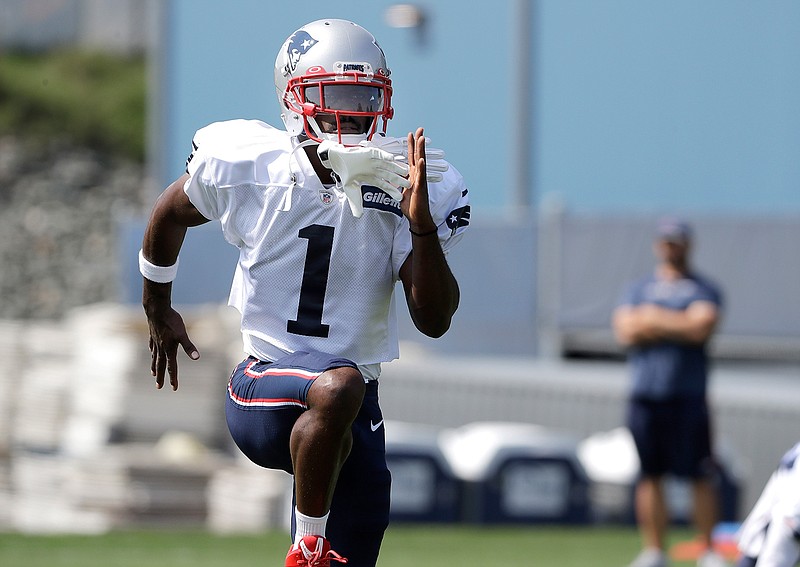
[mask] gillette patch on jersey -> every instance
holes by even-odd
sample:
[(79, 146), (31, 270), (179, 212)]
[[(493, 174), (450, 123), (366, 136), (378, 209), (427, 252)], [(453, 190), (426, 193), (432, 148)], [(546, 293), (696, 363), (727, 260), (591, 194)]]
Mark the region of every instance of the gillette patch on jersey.
[(402, 214), (399, 202), (393, 199), (386, 193), (374, 186), (363, 185), (361, 188), (364, 208), (368, 208), (377, 209), (392, 213), (402, 217)]

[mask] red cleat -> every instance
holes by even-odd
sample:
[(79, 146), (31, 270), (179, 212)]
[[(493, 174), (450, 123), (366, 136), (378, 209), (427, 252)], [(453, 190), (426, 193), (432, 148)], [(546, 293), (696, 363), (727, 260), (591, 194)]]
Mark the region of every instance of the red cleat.
[(318, 536), (305, 536), (297, 544), (292, 546), (289, 551), (286, 558), (285, 567), (330, 567), (332, 561), (343, 563), (347, 563), (347, 559), (342, 557), (330, 548), (330, 544), (325, 538)]

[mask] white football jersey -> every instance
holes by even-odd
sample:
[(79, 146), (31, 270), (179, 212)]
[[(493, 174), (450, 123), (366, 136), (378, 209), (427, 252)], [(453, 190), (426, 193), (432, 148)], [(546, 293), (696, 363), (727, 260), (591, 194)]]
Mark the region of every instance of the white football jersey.
[[(226, 240), (240, 249), (228, 303), (240, 312), (245, 351), (262, 360), (273, 360), (290, 352), (312, 349), (351, 359), (360, 366), (370, 365), (369, 377), (378, 377), (374, 367), (399, 355), (393, 294), (401, 266), (412, 250), (407, 220), (401, 214), (399, 203), (377, 188), (363, 186), (364, 214), (355, 219), (342, 192), (322, 185), (303, 149), (295, 151), (296, 141), (288, 133), (256, 120), (234, 120), (212, 124), (196, 132), (187, 166), (188, 179), (183, 190), (204, 217), (219, 220)], [(449, 250), (461, 237), (469, 222), (468, 194), (461, 175), (451, 166), (441, 182), (429, 184), (431, 207), (444, 251)]]
[(756, 565), (760, 567), (792, 567), (800, 560), (800, 543), (797, 538), (800, 533), (800, 442), (784, 454), (779, 466), (771, 476), (764, 488), (758, 500), (740, 528), (738, 535), (738, 548), (747, 556), (758, 559)]

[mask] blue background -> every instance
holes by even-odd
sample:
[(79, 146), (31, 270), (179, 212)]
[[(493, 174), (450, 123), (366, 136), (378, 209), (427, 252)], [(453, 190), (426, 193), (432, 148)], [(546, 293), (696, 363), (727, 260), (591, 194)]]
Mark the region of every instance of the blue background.
[[(469, 181), (476, 218), (516, 207), (514, 143), (518, 126), (529, 145), (521, 154), (530, 181), (520, 190), (535, 206), (554, 195), (572, 211), (654, 212), (659, 210), (775, 214), (800, 211), (800, 33), (800, 3), (788, 1), (709, 0), (694, 2), (540, 0), (531, 4), (529, 21), (530, 51), (525, 59), (518, 46), (525, 45), (516, 25), (521, 2), (468, 3), (451, 0), (417, 3), (429, 14), (423, 42), (417, 30), (391, 28), (383, 16), (391, 2), (340, 0), (336, 3), (268, 3), (255, 0), (173, 0), (168, 7), (169, 20), (161, 92), (164, 108), (157, 135), (165, 161), (159, 178), (163, 185), (181, 173), (194, 131), (209, 122), (231, 118), (257, 118), (281, 126), (272, 78), (275, 55), (286, 37), (305, 22), (324, 17), (350, 18), (373, 32), (386, 52), (395, 85), (396, 118), (390, 123), (390, 134), (402, 135), (420, 125)], [(533, 85), (528, 108), (521, 108), (517, 96), (521, 78)]]

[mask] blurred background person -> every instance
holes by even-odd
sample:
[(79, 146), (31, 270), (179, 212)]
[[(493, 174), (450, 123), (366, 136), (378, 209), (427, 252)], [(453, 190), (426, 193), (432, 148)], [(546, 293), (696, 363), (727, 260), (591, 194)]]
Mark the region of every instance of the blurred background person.
[(718, 500), (713, 481), (716, 468), (713, 457), (709, 410), (706, 398), (709, 364), (706, 346), (718, 324), (722, 305), (722, 294), (715, 284), (695, 272), (690, 265), (691, 229), (687, 222), (665, 217), (658, 222), (654, 251), (658, 262), (653, 272), (629, 285), (612, 316), (614, 333), (619, 343), (627, 348), (632, 381), (627, 408), (627, 423), (635, 443), (641, 466), (640, 475), (635, 488), (635, 512), (644, 547), (630, 567), (661, 567), (668, 564), (664, 543), (670, 516), (664, 496), (663, 478), (669, 473), (692, 481), (694, 524), (706, 549), (697, 562), (702, 567), (725, 566), (725, 561), (712, 550), (712, 530), (718, 517)]

